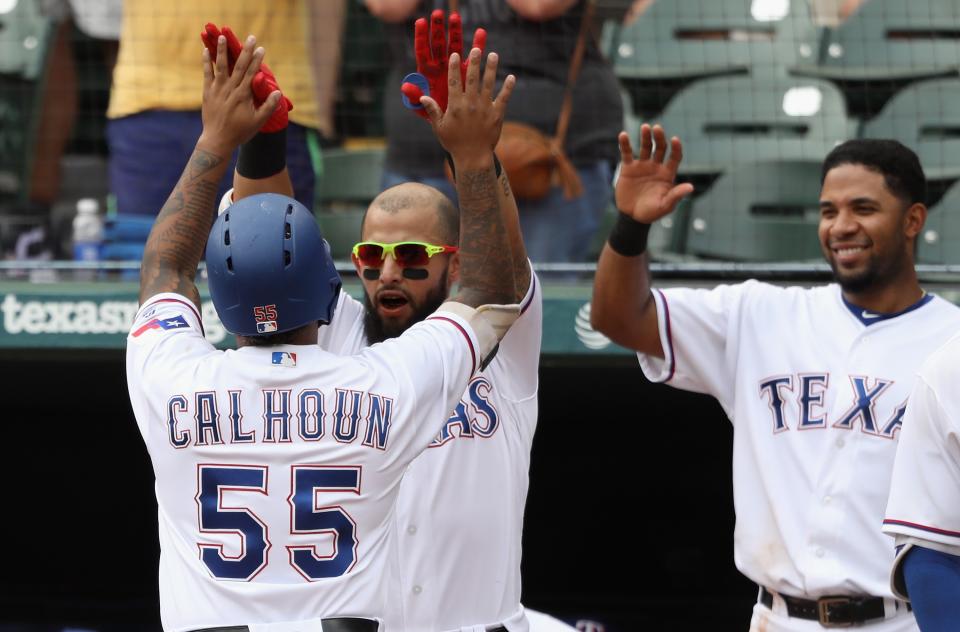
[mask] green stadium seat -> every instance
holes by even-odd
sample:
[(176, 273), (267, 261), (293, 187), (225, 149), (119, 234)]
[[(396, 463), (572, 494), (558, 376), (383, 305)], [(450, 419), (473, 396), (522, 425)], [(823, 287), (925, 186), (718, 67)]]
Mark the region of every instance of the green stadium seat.
[(917, 152), (929, 180), (960, 179), (960, 79), (939, 79), (913, 83), (896, 94), (876, 117), (864, 125), (862, 136), (869, 138), (892, 138), (898, 140)]
[(638, 116), (648, 118), (660, 111), (678, 90), (693, 80), (724, 75), (782, 73), (785, 67), (816, 58), (818, 34), (805, 1), (785, 2), (785, 12), (771, 12), (769, 8), (782, 3), (766, 3), (749, 0), (671, 0), (656, 2), (633, 23), (621, 30), (613, 61), (616, 74), (631, 94)]
[(908, 83), (916, 80), (958, 75), (960, 71), (960, 4), (955, 0), (870, 0), (860, 5), (857, 11), (837, 28), (830, 32), (820, 48), (822, 56), (813, 64), (798, 63), (792, 70), (793, 74), (826, 78), (837, 82), (846, 94), (851, 114), (866, 118), (875, 114), (894, 93)]
[(43, 73), (49, 41), (53, 33), (53, 22), (39, 12), (39, 2), (22, 0), (14, 3), (12, 9), (4, 13), (0, 13), (0, 74), (17, 76), (27, 80), (37, 81)]
[(601, 25), (600, 34), (598, 40), (598, 47), (605, 58), (612, 59), (616, 53), (616, 49), (620, 38), (620, 33), (622, 26), (619, 20), (614, 20), (604, 20)]
[(717, 174), (734, 164), (772, 160), (821, 160), (837, 144), (853, 136), (853, 125), (846, 115), (842, 95), (831, 83), (819, 80), (769, 76), (765, 78), (736, 76), (708, 79), (696, 82), (684, 89), (668, 106), (660, 119), (668, 135), (678, 135), (684, 143), (684, 160), (681, 166), (681, 175)]
[(7, 13), (0, 13), (0, 201), (7, 203), (13, 202), (20, 208), (25, 207), (28, 193), (26, 183), (30, 182), (34, 161), (34, 142), (39, 126), (39, 118), (45, 86), (45, 78), (48, 55), (54, 31), (52, 21), (40, 14), (36, 2), (19, 1)]
[(772, 161), (741, 165), (720, 177), (712, 188), (693, 202), (687, 231), (686, 252), (699, 257), (749, 262), (802, 261), (819, 259), (821, 255), (817, 234), (819, 218), (820, 161)]
[(917, 259), (918, 263), (931, 264), (960, 265), (960, 183), (950, 188), (937, 205), (929, 210), (927, 220), (918, 240)]
[(587, 261), (596, 261), (600, 254), (615, 221), (618, 213), (615, 204), (610, 203), (604, 211), (601, 217), (599, 226), (592, 239), (586, 255)]
[(318, 172), (315, 209), (322, 232), (331, 245), (331, 252), (335, 260), (349, 260), (353, 244), (359, 240), (362, 217), (368, 205), (381, 190), (380, 185), (385, 153), (383, 148), (347, 149), (324, 150)]
[(384, 149), (379, 147), (360, 149), (330, 149), (322, 151), (321, 164), (318, 168), (316, 193), (317, 201), (321, 209), (325, 210), (329, 207), (348, 205), (358, 205), (364, 208), (380, 191), (380, 184), (383, 168), (385, 153)]
[(350, 260), (353, 245), (360, 240), (362, 220), (364, 211), (357, 209), (351, 209), (319, 214), (317, 218), (322, 234), (330, 245), (332, 258), (337, 261)]
[(657, 260), (673, 260), (682, 258), (686, 251), (686, 241), (691, 205), (691, 198), (686, 198), (680, 202), (674, 212), (658, 220), (652, 224), (648, 238), (648, 248), (652, 257)]
[[(678, 260), (683, 258), (687, 221), (689, 215), (690, 199), (683, 199), (673, 213), (653, 223), (648, 236), (648, 250), (654, 260)], [(587, 255), (587, 261), (595, 261), (599, 256), (619, 213), (613, 202), (605, 210), (599, 227), (592, 240)]]

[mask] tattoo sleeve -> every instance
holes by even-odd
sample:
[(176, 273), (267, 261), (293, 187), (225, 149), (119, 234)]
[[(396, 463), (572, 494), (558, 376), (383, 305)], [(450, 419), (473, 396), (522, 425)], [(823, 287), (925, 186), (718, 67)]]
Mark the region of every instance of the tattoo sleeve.
[(189, 298), (200, 308), (199, 293), (195, 285), (196, 269), (203, 255), (210, 229), (215, 218), (216, 198), (219, 183), (226, 170), (229, 156), (219, 155), (197, 147), (190, 158), (177, 184), (157, 216), (146, 245), (141, 267), (140, 304), (152, 296), (165, 292), (174, 292)]
[(499, 190), (498, 194), (504, 225), (507, 231), (510, 248), (510, 255), (511, 267), (516, 289), (515, 302), (520, 302), (526, 294), (530, 286), (531, 272), (520, 226), (517, 202), (513, 196), (506, 171), (504, 170), (500, 175), (498, 179)]
[(460, 241), (461, 275), (461, 290), (457, 299), (474, 307), (489, 303), (505, 304), (515, 302), (517, 292), (512, 261), (510, 236), (501, 211), (500, 197), (503, 185), (498, 181), (492, 164), (488, 169), (458, 171), (456, 183), (461, 213), (461, 237)]

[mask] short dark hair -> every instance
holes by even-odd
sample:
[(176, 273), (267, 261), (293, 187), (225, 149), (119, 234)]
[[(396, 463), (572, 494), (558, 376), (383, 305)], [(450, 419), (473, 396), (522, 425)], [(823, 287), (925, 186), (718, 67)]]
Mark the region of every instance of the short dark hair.
[(833, 149), (824, 160), (821, 175), (821, 186), (830, 170), (844, 164), (860, 165), (883, 176), (886, 186), (894, 195), (908, 204), (926, 203), (926, 179), (921, 165), (916, 153), (898, 141), (885, 139), (856, 139), (844, 142)]
[(306, 327), (310, 327), (319, 328), (320, 322), (312, 323), (283, 332), (253, 336), (247, 336), (237, 335), (238, 346), (266, 347), (289, 344), (292, 344), (302, 329)]

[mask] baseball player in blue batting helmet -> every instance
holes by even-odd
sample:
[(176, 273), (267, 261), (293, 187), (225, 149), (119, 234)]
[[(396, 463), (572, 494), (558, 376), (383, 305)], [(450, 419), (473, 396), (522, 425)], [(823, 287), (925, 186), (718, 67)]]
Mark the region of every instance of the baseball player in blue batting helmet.
[[(245, 198), (214, 221), (215, 195), (234, 149), (242, 147), (238, 165), (251, 165), (267, 179), (284, 165), (264, 160), (259, 148), (277, 138), (250, 139), (283, 132), (263, 127), (282, 100), (277, 89), (258, 105), (253, 89), (264, 53), (252, 35), (228, 64), (227, 40), (219, 35), (214, 54), (204, 48), (203, 131), (183, 175), (151, 228), (141, 267), (140, 306), (127, 340), (127, 377), (132, 408), (152, 462), (158, 508), (160, 613), (164, 629), (186, 632), (297, 632), (375, 632), (382, 630), (396, 535), (392, 522), (403, 472), (425, 449), (520, 313), (516, 284), (509, 268), (488, 265), (489, 253), (509, 250), (507, 223), (519, 221), (500, 209), (492, 151), (500, 124), (480, 128), (464, 170), (476, 184), (476, 200), (461, 209), (461, 291), (399, 336), (350, 356), (338, 356), (317, 347), (317, 322), (329, 322), (340, 293), (340, 281), (312, 213), (289, 197), (273, 194)], [(221, 352), (206, 340), (195, 273), (206, 250), (212, 299), (226, 328), (237, 335), (237, 348)], [(507, 97), (493, 101), (483, 92), (465, 93), (458, 84), (452, 107), (471, 111), (483, 105), (493, 120), (502, 121)], [(473, 78), (479, 73), (479, 57), (470, 66)]]
[[(226, 329), (235, 335), (258, 336), (289, 331), (312, 322), (330, 323), (341, 287), (341, 281), (330, 255), (329, 245), (322, 236), (311, 212), (296, 200), (283, 195), (263, 193), (239, 201), (218, 217), (211, 231), (206, 250), (206, 257), (211, 299)], [(272, 310), (255, 311), (255, 306), (274, 306)]]

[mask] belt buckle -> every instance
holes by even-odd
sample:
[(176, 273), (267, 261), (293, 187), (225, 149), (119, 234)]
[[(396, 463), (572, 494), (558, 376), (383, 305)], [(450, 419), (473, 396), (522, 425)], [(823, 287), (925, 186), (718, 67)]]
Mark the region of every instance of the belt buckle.
[(837, 596), (833, 597), (822, 597), (817, 600), (818, 621), (824, 628), (844, 628), (853, 626), (853, 621), (841, 622), (834, 622), (830, 621), (830, 608), (837, 605), (847, 605), (852, 602), (851, 598), (846, 596)]

